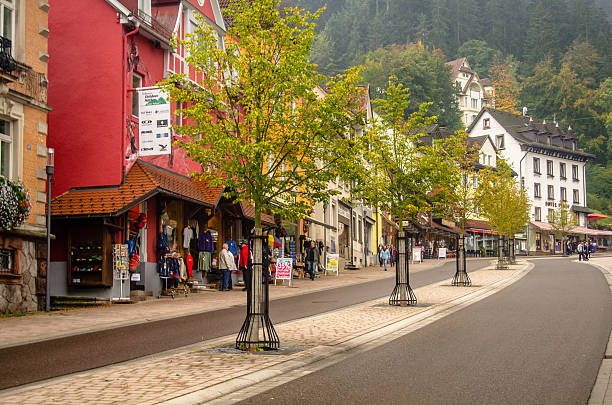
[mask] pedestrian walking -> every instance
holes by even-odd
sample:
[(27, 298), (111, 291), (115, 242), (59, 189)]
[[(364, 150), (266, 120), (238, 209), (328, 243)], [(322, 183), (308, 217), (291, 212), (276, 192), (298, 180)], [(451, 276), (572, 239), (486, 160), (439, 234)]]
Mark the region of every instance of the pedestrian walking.
[(320, 254), (315, 242), (316, 241), (311, 241), (309, 246), (306, 251), (306, 258), (305, 262), (306, 266), (306, 271), (309, 273), (311, 280), (314, 280), (319, 261)]
[(579, 258), (579, 261), (582, 261), (584, 257), (584, 246), (582, 242), (579, 242), (577, 246), (577, 250)]
[(380, 258), (382, 261), (384, 265), (384, 270), (387, 271), (387, 268), (390, 257), (390, 253), (389, 248), (386, 247), (388, 246), (383, 246), (383, 248), (381, 251)]
[(235, 266), (234, 259), (232, 253), (228, 249), (228, 244), (224, 243), (221, 251), (219, 254), (219, 268), (222, 272), (222, 276), (220, 284), (220, 291), (227, 291), (232, 289), (231, 282), (231, 269)]

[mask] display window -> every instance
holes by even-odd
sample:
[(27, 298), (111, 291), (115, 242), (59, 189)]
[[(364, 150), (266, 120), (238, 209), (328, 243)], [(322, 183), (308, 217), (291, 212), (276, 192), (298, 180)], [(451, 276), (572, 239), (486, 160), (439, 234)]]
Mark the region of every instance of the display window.
[(78, 221), (70, 225), (68, 240), (68, 285), (72, 286), (93, 287), (108, 287), (112, 286), (113, 279), (112, 270), (112, 244), (115, 243), (115, 232), (109, 224), (105, 224), (101, 221), (97, 223), (85, 222)]

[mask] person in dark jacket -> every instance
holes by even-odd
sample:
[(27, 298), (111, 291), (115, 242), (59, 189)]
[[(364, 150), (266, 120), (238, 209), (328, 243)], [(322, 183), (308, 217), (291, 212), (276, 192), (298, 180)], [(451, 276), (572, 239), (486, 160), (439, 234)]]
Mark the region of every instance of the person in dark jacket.
[(305, 258), (306, 271), (309, 273), (311, 280), (314, 280), (319, 261), (319, 255), (320, 257), (319, 251), (314, 241), (310, 241), (310, 246), (306, 249)]

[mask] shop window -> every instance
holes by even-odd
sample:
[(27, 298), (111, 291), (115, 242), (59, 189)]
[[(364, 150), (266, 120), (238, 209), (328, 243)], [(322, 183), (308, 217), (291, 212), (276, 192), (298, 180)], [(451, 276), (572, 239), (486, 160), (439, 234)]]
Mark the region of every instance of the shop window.
[(540, 159), (538, 158), (533, 158), (533, 172), (536, 174), (540, 174)]
[(101, 224), (84, 223), (76, 224), (75, 222), (70, 231), (68, 243), (69, 251), (68, 263), (69, 277), (68, 284), (72, 286), (95, 287), (108, 287), (112, 286), (113, 280), (112, 245), (114, 242), (114, 234), (109, 227)]
[(535, 211), (534, 216), (535, 221), (541, 221), (541, 208), (539, 207), (535, 207)]
[(2, 36), (7, 39), (13, 41), (14, 37), (14, 20), (15, 12), (13, 2), (13, 0), (0, 0), (0, 14), (1, 18), (0, 21)]
[[(138, 92), (136, 91), (132, 91), (132, 115), (135, 117), (139, 117), (139, 99)], [(136, 73), (133, 73), (132, 89), (136, 89), (142, 87), (142, 84), (143, 80), (142, 76)]]
[(10, 121), (0, 120), (0, 175), (10, 179), (12, 178), (13, 150), (13, 141)]
[(16, 275), (15, 262), (14, 264), (15, 258), (15, 250), (11, 249), (0, 249), (0, 275)]
[(541, 233), (536, 233), (535, 239), (536, 245), (536, 250), (541, 250)]

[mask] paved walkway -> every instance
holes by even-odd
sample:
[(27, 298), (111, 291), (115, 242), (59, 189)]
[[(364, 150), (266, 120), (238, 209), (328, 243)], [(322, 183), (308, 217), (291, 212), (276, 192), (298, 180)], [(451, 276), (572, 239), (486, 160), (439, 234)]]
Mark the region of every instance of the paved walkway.
[[(382, 341), (393, 336), (393, 328), (408, 325), (419, 320), (435, 318), (439, 311), (459, 308), (458, 304), (473, 296), (489, 294), (524, 274), (527, 264), (501, 271), (490, 268), (469, 273), (475, 287), (450, 287), (450, 280), (416, 289), (415, 292), (421, 305), (414, 307), (391, 307), (386, 304), (387, 297), (318, 315), (275, 325), (282, 344), (280, 352), (248, 354), (232, 350), (235, 335), (200, 343), (187, 347), (131, 361), (28, 385), (24, 387), (0, 391), (0, 403), (23, 404), (51, 403), (74, 404), (92, 403), (101, 404), (111, 403), (150, 404), (168, 401), (175, 403), (198, 403), (221, 396), (225, 392), (235, 392), (251, 386), (263, 387), (270, 378), (363, 345), (365, 337), (371, 342)], [(379, 272), (367, 270), (360, 274), (382, 277)]]
[[(76, 309), (46, 313), (42, 312), (21, 317), (0, 318), (0, 348), (26, 344), (39, 341), (96, 331), (212, 311), (227, 308), (245, 303), (245, 293), (239, 289), (227, 292), (212, 290), (191, 294), (187, 297), (179, 295), (174, 300), (168, 297), (129, 304), (115, 304), (92, 308)], [(270, 296), (272, 300), (386, 278), (395, 276), (395, 268), (385, 273), (379, 266), (350, 271), (341, 271), (339, 275), (318, 276), (314, 282), (308, 279), (292, 279), (292, 287), (270, 285)], [(428, 260), (422, 263), (411, 265), (411, 272), (423, 271), (443, 264), (451, 260)]]

